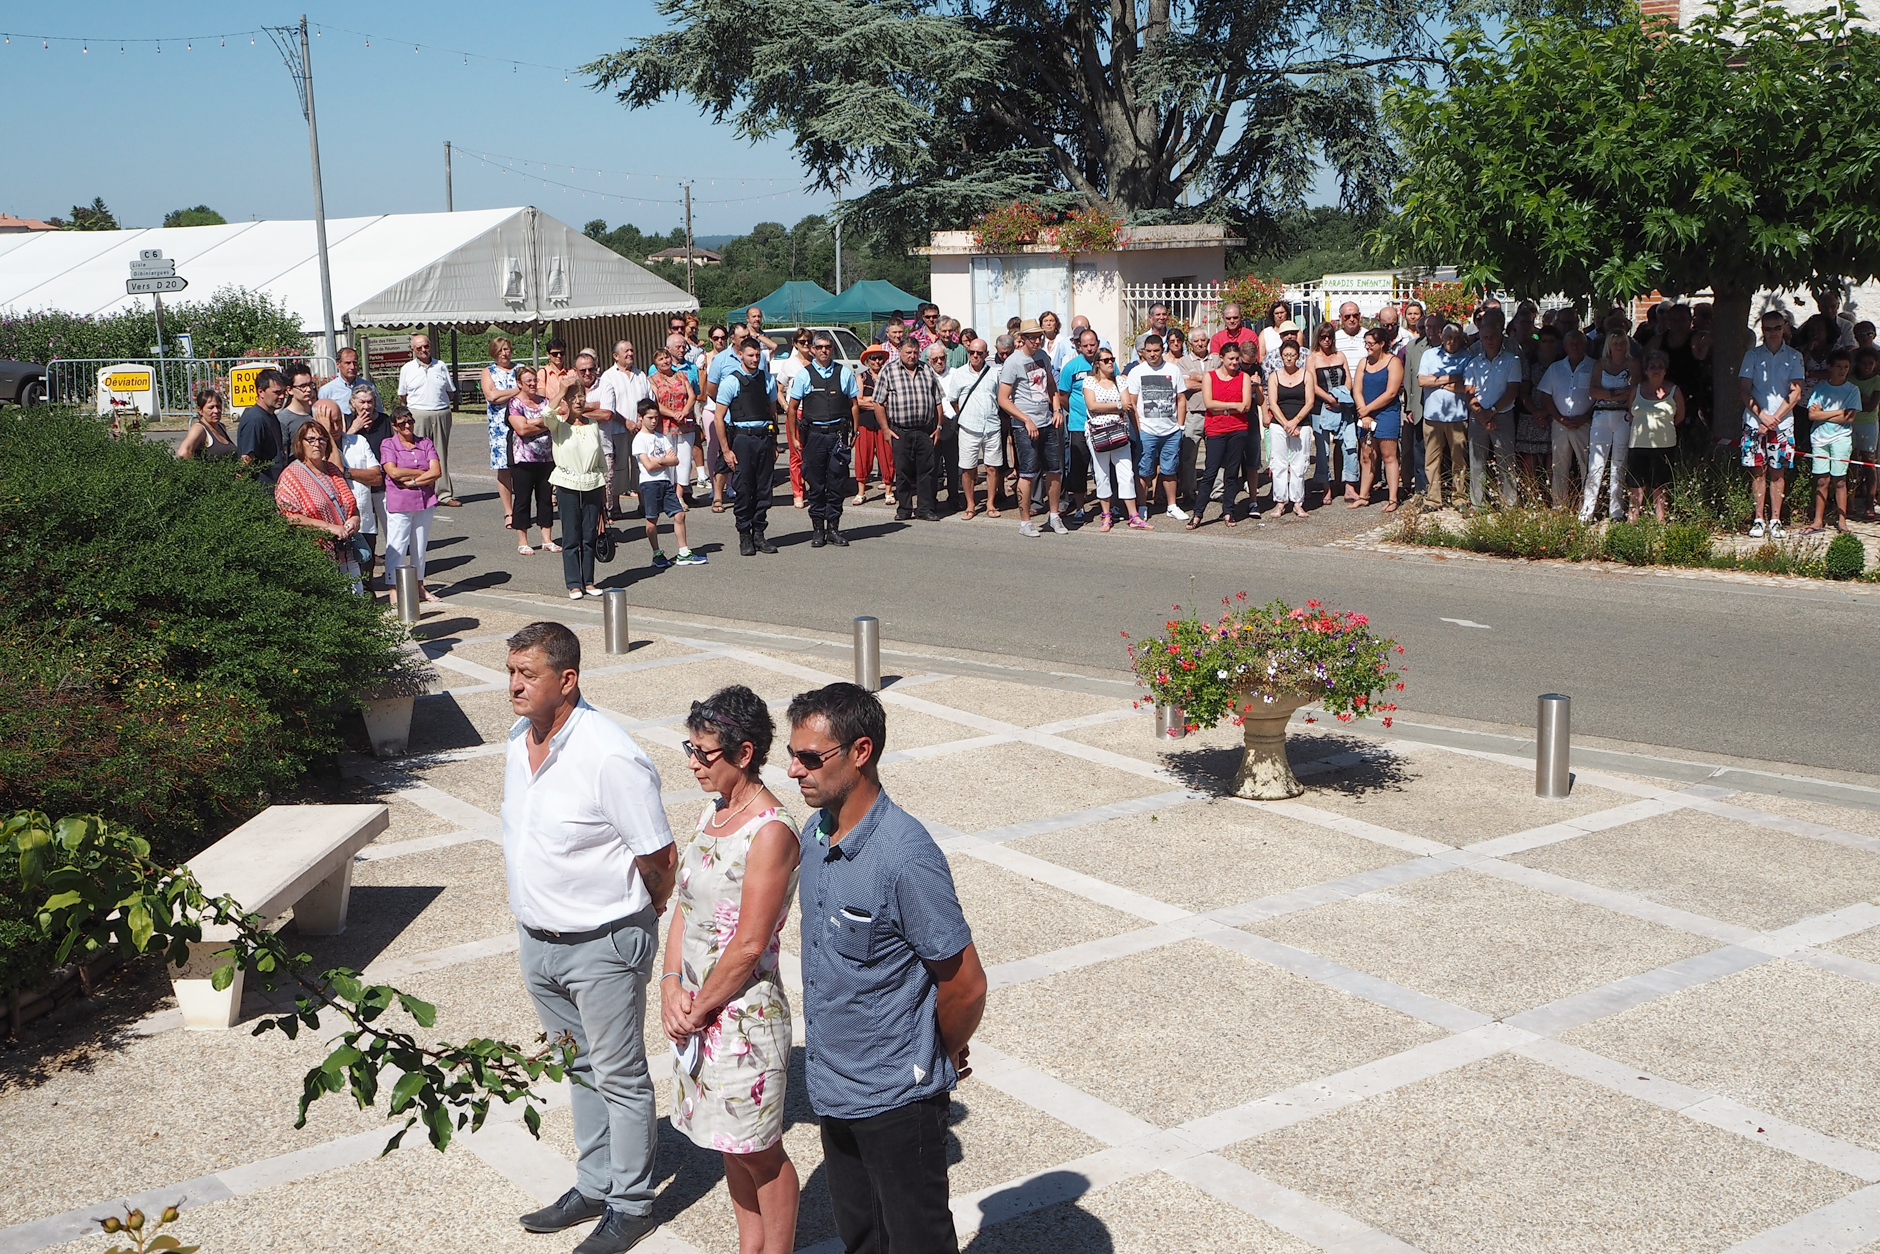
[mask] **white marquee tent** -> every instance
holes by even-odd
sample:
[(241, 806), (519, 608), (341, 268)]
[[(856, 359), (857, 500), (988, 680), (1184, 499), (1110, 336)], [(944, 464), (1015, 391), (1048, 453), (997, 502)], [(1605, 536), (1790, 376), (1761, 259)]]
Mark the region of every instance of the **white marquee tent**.
[[(327, 227), (336, 330), (350, 327), (527, 325), (587, 318), (661, 314), (698, 309), (697, 299), (534, 207), (329, 219)], [(87, 232), (33, 232), (0, 235), (0, 311), (19, 313), (50, 309), (91, 316), (146, 306), (150, 297), (125, 295), (129, 264), (144, 249), (159, 249), (190, 287), (175, 299), (204, 299), (224, 284), (241, 286), (281, 300), (313, 336), (324, 331), (314, 227), (312, 221), (260, 221), (219, 226)]]

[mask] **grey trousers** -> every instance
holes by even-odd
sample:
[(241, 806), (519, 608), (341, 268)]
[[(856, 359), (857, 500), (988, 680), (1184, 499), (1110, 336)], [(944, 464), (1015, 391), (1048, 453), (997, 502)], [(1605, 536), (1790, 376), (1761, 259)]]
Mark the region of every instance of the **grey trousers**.
[(438, 455), (442, 475), (434, 487), (440, 500), (456, 500), (450, 469), (449, 446), (452, 413), (448, 410), (415, 409), (411, 410), (414, 421), (414, 434), (416, 438), (430, 438)]
[(1492, 433), (1479, 421), (1471, 418), (1468, 423), (1468, 452), (1470, 472), (1469, 483), (1471, 504), (1479, 508), (1484, 504), (1487, 484), (1487, 460), (1491, 442), (1497, 465), (1499, 485), (1499, 506), (1508, 508), (1518, 504), (1513, 439), (1514, 414), (1510, 412), (1500, 416)]
[(520, 964), (526, 986), (551, 1041), (565, 1031), (573, 1037), (578, 1051), (571, 1088), (571, 1104), (577, 1153), (577, 1185), (583, 1195), (635, 1216), (649, 1213), (655, 1193), (654, 1161), (657, 1131), (654, 1086), (648, 1071), (643, 1034), (647, 982), (658, 948), (655, 913), (650, 906), (620, 923), (611, 934), (575, 944), (542, 939), (520, 928)]

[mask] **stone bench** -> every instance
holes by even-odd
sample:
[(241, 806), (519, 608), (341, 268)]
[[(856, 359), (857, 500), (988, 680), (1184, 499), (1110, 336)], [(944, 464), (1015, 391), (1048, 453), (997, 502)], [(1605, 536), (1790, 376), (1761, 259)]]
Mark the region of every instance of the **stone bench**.
[[(192, 859), (189, 864), (207, 897), (230, 896), (245, 909), (274, 923), (291, 909), (302, 935), (329, 936), (344, 932), (355, 854), (389, 826), (389, 809), (383, 804), (357, 805), (273, 805)], [(227, 990), (215, 990), (211, 976), (221, 960), (216, 956), (237, 933), (233, 926), (206, 924), (201, 942), (192, 944), (189, 964), (172, 970), (173, 989), (187, 1029), (228, 1029), (239, 1019), (244, 980), (239, 968)]]

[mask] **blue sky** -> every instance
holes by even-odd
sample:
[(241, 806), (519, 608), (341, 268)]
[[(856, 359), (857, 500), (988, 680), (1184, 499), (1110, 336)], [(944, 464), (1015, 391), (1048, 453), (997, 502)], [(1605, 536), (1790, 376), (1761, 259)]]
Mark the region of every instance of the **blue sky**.
[[(311, 47), (328, 217), (444, 209), (443, 140), (454, 142), (455, 207), (464, 210), (531, 203), (576, 226), (596, 217), (662, 232), (682, 222), (676, 180), (693, 178), (695, 234), (741, 233), (760, 220), (793, 222), (830, 206), (826, 194), (803, 194), (804, 172), (785, 141), (750, 145), (679, 100), (631, 113), (575, 76), (529, 65), (576, 66), (663, 25), (652, 3), (568, 0), (536, 7), (468, 0), (391, 4), (330, 0), (307, 18), (322, 33)], [(27, 218), (59, 215), (100, 195), (125, 225), (156, 226), (169, 210), (206, 203), (230, 219), (312, 217), (306, 130), (290, 75), (266, 35), (203, 39), (201, 35), (297, 23), (301, 9), (241, 3), (134, 4), (113, 2), (0, 6), (0, 27), (12, 33), (0, 53), (15, 158), (0, 178), (0, 210)], [(550, 163), (528, 179), (470, 155), (475, 151)], [(40, 35), (89, 37), (87, 44), (39, 41)], [(152, 44), (118, 44), (131, 38), (162, 38), (161, 52)]]

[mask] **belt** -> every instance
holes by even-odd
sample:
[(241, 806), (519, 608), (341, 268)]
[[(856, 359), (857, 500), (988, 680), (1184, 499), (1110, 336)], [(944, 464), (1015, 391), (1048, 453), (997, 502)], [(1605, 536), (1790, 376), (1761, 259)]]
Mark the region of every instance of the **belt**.
[(923, 432), (931, 432), (934, 428), (934, 423), (930, 421), (919, 423), (900, 422), (889, 419), (889, 425), (901, 430), (907, 430)]
[(806, 424), (811, 430), (834, 430), (846, 428), (847, 424), (846, 418), (823, 422), (810, 422)]
[(754, 430), (760, 429), (774, 430), (775, 425), (774, 421), (752, 423), (742, 422), (732, 422), (728, 425), (741, 429)]
[(555, 944), (579, 944), (606, 937), (650, 908), (625, 916), (587, 931), (577, 932), (560, 932), (548, 929), (540, 929), (524, 925), (524, 929), (534, 940)]

